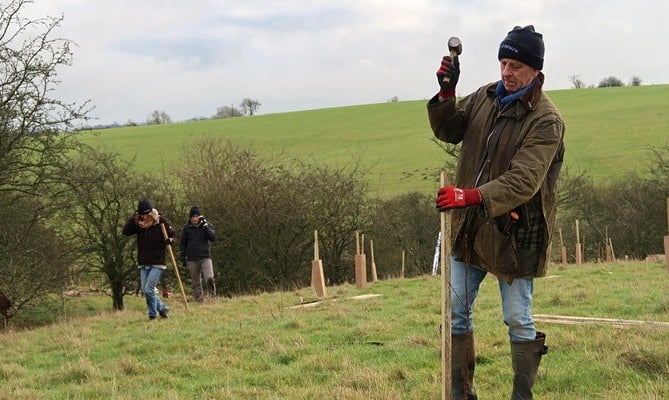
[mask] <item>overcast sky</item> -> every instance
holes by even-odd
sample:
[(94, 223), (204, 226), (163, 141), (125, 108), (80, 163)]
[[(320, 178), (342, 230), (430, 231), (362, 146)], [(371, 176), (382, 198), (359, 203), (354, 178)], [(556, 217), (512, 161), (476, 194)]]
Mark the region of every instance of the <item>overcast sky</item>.
[(238, 105), (245, 97), (260, 101), (259, 114), (385, 102), (395, 96), (401, 101), (427, 99), (437, 91), (436, 72), (450, 36), (458, 36), (464, 41), (458, 95), (468, 94), (482, 84), (499, 79), (497, 52), (499, 44), (513, 26), (532, 24), (543, 34), (546, 48), (544, 68), (547, 90), (569, 88), (571, 76), (576, 75), (589, 86), (612, 75), (627, 83), (634, 76), (641, 77), (643, 85), (669, 83), (669, 2), (644, 0), (387, 0), (257, 0), (192, 0), (38, 0), (27, 8), (29, 16), (65, 16), (58, 34), (75, 42), (73, 66), (61, 69), (55, 97), (79, 104), (90, 99), (95, 108), (93, 124), (144, 122), (153, 110), (165, 111), (175, 121), (211, 116), (222, 106)]

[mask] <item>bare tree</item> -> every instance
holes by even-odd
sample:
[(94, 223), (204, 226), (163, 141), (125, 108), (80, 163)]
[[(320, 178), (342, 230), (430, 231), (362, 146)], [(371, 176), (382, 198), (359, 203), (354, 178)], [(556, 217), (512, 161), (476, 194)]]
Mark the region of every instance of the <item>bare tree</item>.
[(154, 110), (147, 118), (146, 122), (150, 125), (159, 124), (165, 124), (170, 123), (172, 122), (170, 116), (164, 111)]
[(88, 102), (81, 106), (66, 103), (50, 97), (57, 82), (57, 71), (60, 67), (70, 65), (72, 57), (70, 49), (72, 41), (53, 37), (63, 18), (45, 18), (31, 20), (20, 16), (25, 7), (33, 2), (28, 0), (16, 0), (0, 5), (0, 82), (0, 191), (26, 195), (37, 193), (41, 184), (58, 178), (57, 166), (67, 154), (71, 139), (63, 133), (73, 130), (75, 123), (87, 120)]
[(584, 82), (579, 78), (579, 75), (571, 75), (569, 78), (572, 84), (572, 88), (577, 89), (585, 88), (586, 86)]
[(240, 106), (244, 114), (248, 114), (249, 116), (253, 116), (258, 108), (261, 104), (258, 100), (247, 98), (245, 98), (240, 104)]
[(74, 246), (74, 254), (82, 260), (82, 272), (96, 276), (103, 276), (112, 298), (114, 310), (124, 310), (123, 296), (135, 289), (138, 275), (135, 254), (134, 239), (121, 234), (121, 228), (135, 208), (137, 199), (145, 196), (155, 200), (160, 187), (165, 186), (154, 178), (133, 173), (134, 163), (122, 159), (118, 153), (98, 149), (82, 144), (79, 150), (63, 171), (63, 181), (52, 191), (54, 220), (59, 222), (61, 237)]
[(630, 81), (629, 86), (641, 86), (642, 80), (639, 76), (633, 76)]

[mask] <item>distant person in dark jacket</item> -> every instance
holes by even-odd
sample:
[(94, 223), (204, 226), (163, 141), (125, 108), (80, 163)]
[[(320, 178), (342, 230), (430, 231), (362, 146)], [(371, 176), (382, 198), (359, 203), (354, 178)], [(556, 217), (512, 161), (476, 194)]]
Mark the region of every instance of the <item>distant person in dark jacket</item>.
[(202, 216), (200, 210), (197, 206), (193, 206), (189, 212), (189, 220), (183, 227), (180, 242), (180, 254), (181, 260), (187, 267), (190, 273), (192, 282), (193, 296), (197, 302), (203, 302), (204, 298), (203, 293), (203, 281), (208, 295), (212, 299), (216, 299), (216, 287), (214, 277), (213, 264), (210, 250), (211, 244), (215, 239), (215, 229), (213, 225)]
[[(167, 244), (171, 244), (175, 233), (166, 218), (161, 215), (151, 204), (147, 199), (143, 199), (138, 202), (137, 210), (127, 221), (121, 232), (125, 235), (137, 235), (137, 257), (140, 273), (140, 281), (141, 289), (146, 299), (149, 319), (153, 321), (158, 315), (162, 318), (168, 318), (169, 308), (159, 299), (157, 287), (166, 269), (166, 256), (165, 251)], [(164, 224), (169, 239), (165, 239), (160, 224)]]
[(563, 158), (565, 125), (559, 111), (543, 91), (544, 37), (530, 25), (512, 29), (499, 45), (498, 54), (501, 79), (483, 86), (470, 94), (456, 101), (455, 88), (460, 74), (459, 57), (444, 56), (436, 75), (440, 90), (428, 103), (427, 107), (430, 124), (436, 137), (445, 142), (461, 145), (454, 184), (439, 188), (436, 202), (440, 211), (451, 210), (451, 237), (442, 240), (450, 240), (452, 250), (451, 273), (451, 330), (453, 399), (476, 399), (473, 383), (475, 356), (473, 311), (480, 284), (488, 273), (496, 276), (502, 301), (503, 320), (508, 329), (514, 375), (511, 399), (533, 399), (532, 391), (541, 358), (548, 350), (545, 344), (546, 335), (537, 330), (532, 315), (533, 279), (546, 276), (556, 208), (557, 181)]

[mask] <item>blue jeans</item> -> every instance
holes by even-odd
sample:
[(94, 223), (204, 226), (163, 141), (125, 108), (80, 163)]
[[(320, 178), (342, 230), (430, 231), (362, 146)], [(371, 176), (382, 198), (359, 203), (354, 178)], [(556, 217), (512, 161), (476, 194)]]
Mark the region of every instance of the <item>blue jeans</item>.
[[(475, 300), (478, 294), (480, 285), (487, 273), (471, 264), (467, 264), (457, 260), (451, 255), (451, 302), (452, 334), (459, 335), (475, 331), (472, 318)], [(498, 284), (502, 301), (502, 306), (504, 321), (508, 328), (509, 337), (512, 342), (521, 342), (534, 340), (536, 336), (536, 330), (532, 315), (533, 279), (516, 279), (510, 284), (498, 278)]]
[(156, 317), (157, 312), (167, 310), (167, 307), (162, 302), (157, 294), (157, 286), (164, 272), (165, 271), (157, 266), (140, 266), (140, 278), (141, 288), (146, 300), (149, 317)]

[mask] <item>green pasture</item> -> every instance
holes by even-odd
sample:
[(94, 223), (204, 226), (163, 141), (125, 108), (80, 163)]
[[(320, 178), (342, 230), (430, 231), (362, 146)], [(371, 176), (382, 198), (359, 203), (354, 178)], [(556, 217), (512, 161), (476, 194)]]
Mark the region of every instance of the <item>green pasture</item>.
[[(387, 196), (414, 190), (431, 194), (437, 186), (439, 173), (445, 157), (443, 152), (432, 140), (432, 134), (426, 118), (425, 100), (323, 109), (218, 120), (210, 120), (147, 126), (126, 127), (83, 133), (82, 137), (89, 142), (98, 142), (119, 150), (129, 158), (136, 157), (136, 168), (159, 172), (168, 172), (189, 162), (182, 157), (184, 147), (192, 146), (194, 139), (213, 136), (223, 137), (256, 150), (260, 153), (271, 157), (298, 158), (340, 167), (357, 163), (368, 170), (371, 193)], [(613, 179), (628, 171), (646, 172), (650, 148), (664, 146), (669, 142), (669, 85), (549, 91), (549, 95), (561, 110), (566, 122), (566, 165), (570, 170), (589, 172), (596, 180)]]
[[(126, 311), (111, 313), (111, 299), (97, 292), (63, 299), (63, 306), (71, 316), (56, 324), (28, 331), (0, 330), (0, 400), (49, 399), (212, 399), (303, 400), (324, 399), (357, 400), (441, 399), (440, 323), (441, 277), (425, 276), (415, 278), (382, 280), (358, 290), (354, 284), (326, 288), (328, 296), (318, 305), (310, 288), (220, 299), (216, 303), (184, 305), (180, 297), (165, 299), (172, 310), (170, 319), (148, 321), (143, 297), (126, 296)], [(647, 321), (651, 323), (623, 327), (609, 324), (564, 324), (537, 322), (538, 329), (546, 333), (550, 352), (543, 358), (535, 388), (536, 398), (544, 400), (589, 399), (669, 399), (669, 298), (667, 294), (667, 272), (663, 261), (552, 266), (548, 277), (535, 280), (534, 314), (539, 314)], [(508, 399), (513, 382), (507, 330), (503, 323), (497, 282), (488, 275), (481, 286), (474, 319), (477, 354), (475, 381), (480, 399)], [(81, 310), (87, 310), (90, 316), (83, 318)], [(359, 295), (378, 295), (357, 300)]]

